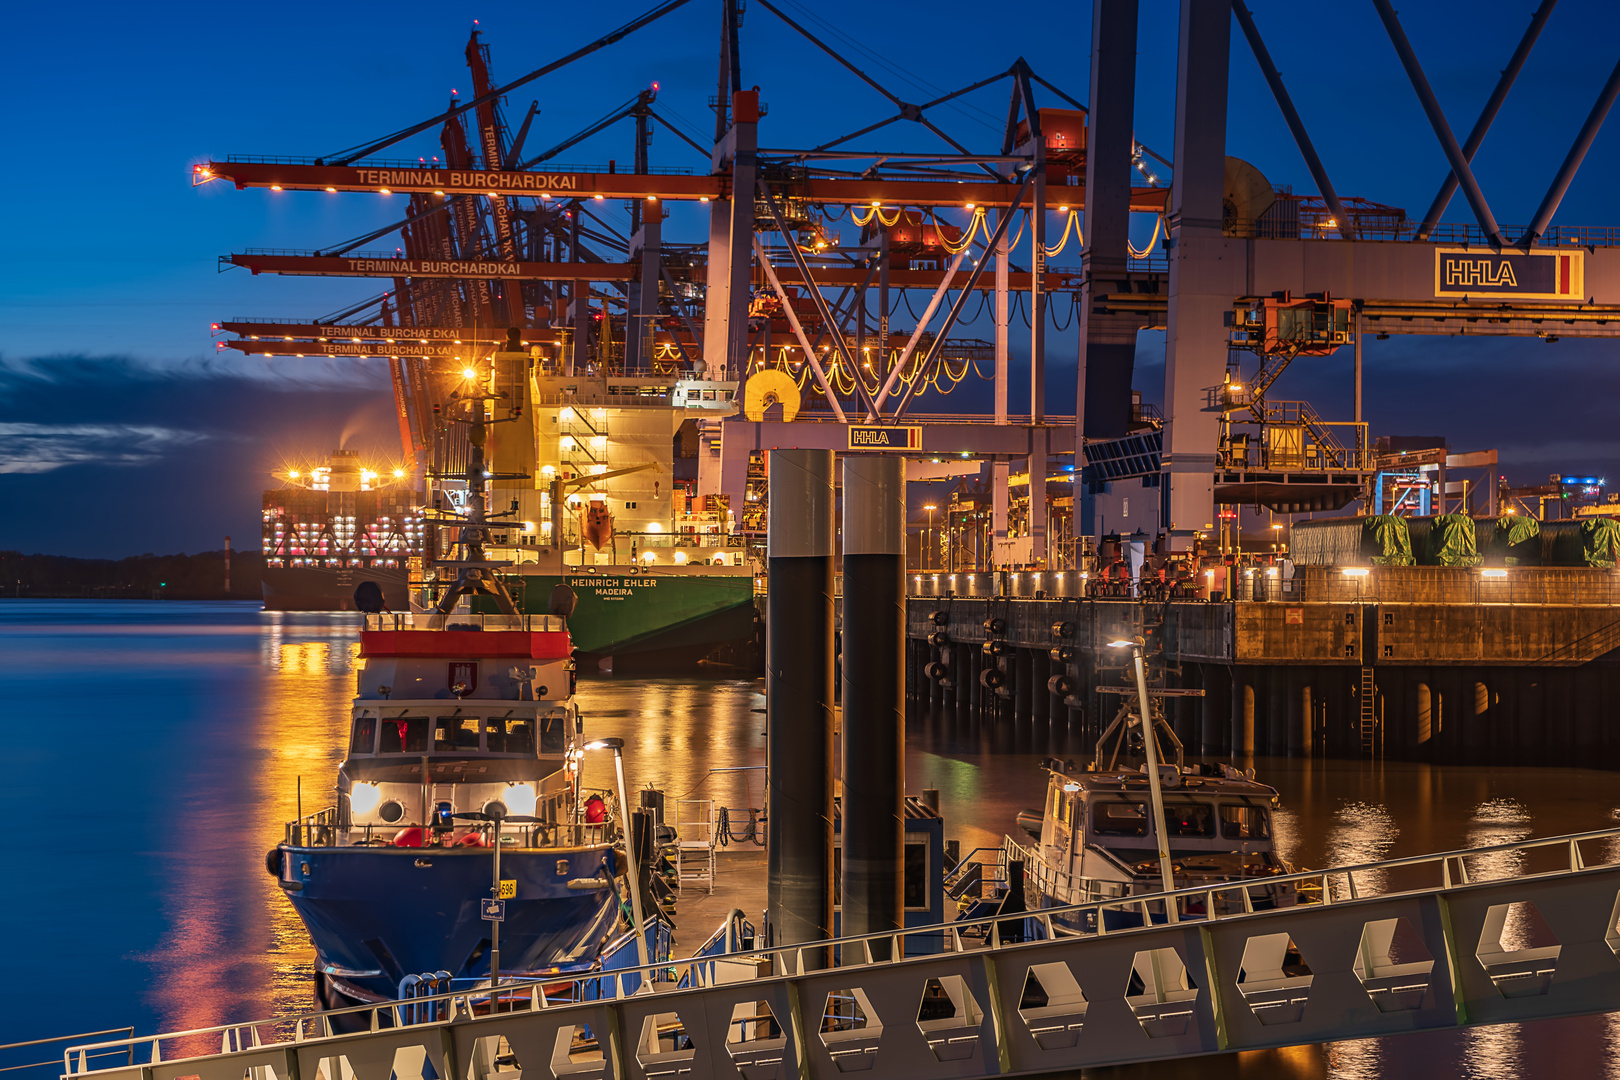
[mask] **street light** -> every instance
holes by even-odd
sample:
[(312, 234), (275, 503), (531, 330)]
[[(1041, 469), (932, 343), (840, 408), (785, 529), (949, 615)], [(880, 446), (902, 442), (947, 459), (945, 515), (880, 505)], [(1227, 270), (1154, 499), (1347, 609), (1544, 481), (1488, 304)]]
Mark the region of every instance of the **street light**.
[(632, 850), (634, 841), (633, 832), (628, 823), (629, 811), (622, 754), (624, 740), (620, 738), (604, 738), (585, 744), (584, 750), (612, 749), (614, 753), (620, 809), (620, 824), (625, 840), (628, 873), (637, 943), (638, 957), (645, 972), (643, 979), (650, 990), (651, 984), (650, 958), (647, 945), (636, 852)]
[[(1163, 892), (1169, 893), (1174, 890), (1173, 870), (1169, 853), (1163, 797), (1160, 779), (1156, 735), (1152, 722), (1145, 676), (1142, 640), (1138, 638), (1117, 640), (1107, 643), (1110, 648), (1130, 648), (1133, 654), (1134, 670), (1138, 696), (1138, 706), (1149, 775), (1150, 795), (1154, 818), (1154, 826)], [(1166, 899), (1167, 918), (1171, 922), (1179, 922), (1174, 902)]]
[(925, 529), (924, 538), (925, 553), (924, 556), (924, 569), (931, 569), (931, 555), (927, 553), (927, 548), (926, 548), (928, 533), (932, 528), (932, 520), (933, 514), (937, 509), (937, 504), (925, 504), (923, 508), (929, 513), (928, 525)]

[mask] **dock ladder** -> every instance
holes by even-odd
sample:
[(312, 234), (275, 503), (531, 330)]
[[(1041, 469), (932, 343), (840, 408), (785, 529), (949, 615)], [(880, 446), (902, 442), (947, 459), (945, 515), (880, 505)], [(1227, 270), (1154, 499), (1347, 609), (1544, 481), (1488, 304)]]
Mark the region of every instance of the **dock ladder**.
[(683, 888), (688, 882), (705, 885), (710, 893), (714, 891), (716, 862), (716, 829), (714, 801), (706, 799), (677, 799), (675, 820), (677, 881)]
[(1359, 694), (1359, 728), (1363, 755), (1369, 758), (1375, 757), (1377, 752), (1377, 722), (1375, 670), (1371, 667), (1361, 667)]

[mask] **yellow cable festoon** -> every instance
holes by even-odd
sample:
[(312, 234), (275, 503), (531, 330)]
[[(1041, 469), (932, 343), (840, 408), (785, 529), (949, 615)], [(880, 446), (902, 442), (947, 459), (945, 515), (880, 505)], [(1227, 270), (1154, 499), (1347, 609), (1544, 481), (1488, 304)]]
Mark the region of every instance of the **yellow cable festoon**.
[(892, 227), (900, 221), (904, 213), (904, 207), (896, 208), (893, 219), (883, 218), (880, 205), (867, 208), (866, 216), (862, 217), (860, 212), (851, 208), (851, 217), (858, 226), (864, 227), (875, 217), (886, 227)]
[(1139, 252), (1127, 242), (1128, 251), (1131, 257), (1137, 259), (1146, 259), (1156, 247), (1161, 236), (1164, 224), (1164, 218), (1161, 214), (1156, 220), (1155, 231), (1147, 247)]

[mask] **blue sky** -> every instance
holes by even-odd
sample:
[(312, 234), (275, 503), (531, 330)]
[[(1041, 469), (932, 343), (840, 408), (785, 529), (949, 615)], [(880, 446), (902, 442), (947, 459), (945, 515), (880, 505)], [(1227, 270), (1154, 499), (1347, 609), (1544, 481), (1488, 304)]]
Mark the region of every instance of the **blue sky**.
[[(0, 180), (10, 213), (0, 250), (0, 500), (55, 512), (0, 514), (0, 547), (104, 556), (213, 547), (223, 533), (252, 538), (265, 475), (285, 453), (335, 445), (344, 433), (385, 453), (392, 437), (385, 374), (375, 364), (216, 357), (207, 326), (223, 316), (319, 316), (378, 290), (368, 282), (217, 273), (216, 256), (247, 247), (307, 248), (357, 235), (401, 216), (404, 200), (190, 187), (190, 164), (230, 153), (321, 155), (388, 132), (441, 110), (452, 89), (470, 92), (461, 49), (478, 18), (499, 80), (512, 79), (627, 21), (642, 4), (562, 7), (449, 3), (289, 7), (90, 4), (10, 9), (3, 53), (12, 153)], [(1528, 481), (1557, 468), (1620, 473), (1620, 451), (1607, 420), (1612, 344), (1398, 338), (1366, 344), (1368, 414), (1378, 433), (1445, 432), (1459, 450), (1499, 445), (1508, 475)], [(1278, 0), (1250, 4), (1338, 190), (1422, 213), (1445, 173), (1444, 161), (1370, 3), (1333, 5), (1318, 12)], [(1035, 4), (1005, 13), (963, 2), (876, 5), (839, 1), (783, 8), (828, 35), (846, 35), (854, 61), (910, 101), (984, 77), (1023, 55), (1040, 75), (1086, 100), (1090, 5)], [(1499, 221), (1527, 222), (1620, 50), (1620, 8), (1594, 0), (1563, 0), (1475, 164)], [(658, 80), (660, 105), (701, 131), (712, 124), (718, 6), (695, 0), (644, 32), (514, 93), (505, 108), (514, 124), (534, 99), (542, 106), (529, 146), (558, 142)], [(743, 25), (743, 77), (771, 107), (760, 128), (762, 144), (807, 146), (891, 114), (888, 104), (754, 3)], [(1535, 6), (1518, 2), (1408, 4), (1400, 14), (1459, 137), (1465, 135)], [(1314, 188), (1235, 26), (1228, 149), (1299, 192)], [(1137, 136), (1169, 156), (1172, 141), (1176, 3), (1142, 2)], [(1620, 135), (1610, 122), (1556, 217), (1567, 224), (1610, 224)], [(1310, 397), (1325, 415), (1348, 414), (1349, 358), (1334, 357), (1287, 376), (1286, 396)], [(1007, 92), (998, 85), (937, 116), (962, 142), (987, 148), (997, 140)], [(1050, 410), (1072, 409), (1074, 336), (1049, 335)], [(623, 125), (565, 154), (566, 161), (628, 160), (631, 134)], [(1151, 400), (1160, 396), (1162, 335), (1143, 335), (1137, 383)], [(902, 123), (858, 143), (889, 149), (936, 148), (919, 127)], [(701, 159), (666, 131), (654, 137), (654, 163), (702, 168)], [(76, 522), (83, 506), (128, 505), (119, 530), (87, 531)], [(387, 151), (389, 157), (436, 152), (429, 136)], [(695, 220), (675, 219), (673, 239), (699, 239)], [(1446, 218), (1468, 220), (1459, 197)]]

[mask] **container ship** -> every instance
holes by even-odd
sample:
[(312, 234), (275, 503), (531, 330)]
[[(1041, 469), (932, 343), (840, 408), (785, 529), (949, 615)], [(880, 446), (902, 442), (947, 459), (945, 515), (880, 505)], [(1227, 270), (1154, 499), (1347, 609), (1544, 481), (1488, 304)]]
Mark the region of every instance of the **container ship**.
[[(552, 588), (566, 582), (580, 598), (570, 629), (583, 667), (623, 671), (705, 664), (744, 668), (758, 663), (760, 625), (754, 600), (756, 570), (747, 549), (750, 537), (723, 498), (694, 495), (700, 428), (734, 411), (735, 384), (669, 377), (623, 378), (601, 374), (567, 375), (564, 364), (520, 350), (497, 353), (491, 378), (507, 394), (513, 415), (490, 436), (497, 469), (490, 477), (491, 505), (505, 511), (490, 527), (487, 546), (521, 611), (544, 614)], [(454, 571), (436, 563), (456, 554), (466, 496), (464, 436), (448, 425), (424, 447), (429, 461), (419, 470), (366, 466), (356, 452), (339, 450), (315, 468), (290, 467), (276, 474), (281, 486), (263, 493), (264, 598), (266, 610), (354, 610), (353, 591), (362, 579), (378, 582), (390, 611), (429, 609)], [(553, 519), (550, 490), (560, 482), (566, 489)]]
[(375, 470), (362, 466), (357, 452), (335, 450), (325, 464), (311, 468), (289, 467), (276, 475), (282, 485), (264, 492), (262, 513), (263, 593), (265, 610), (320, 611), (354, 610), (353, 591), (362, 579), (378, 583), (391, 610), (410, 611), (410, 583), (423, 575), (427, 528), (423, 521), (421, 495), (404, 469)]
[[(704, 664), (747, 668), (758, 663), (760, 628), (755, 602), (756, 565), (748, 547), (751, 534), (722, 497), (694, 495), (701, 428), (735, 411), (736, 384), (673, 376), (623, 376), (576, 371), (544, 349), (513, 343), (491, 359), (487, 375), (509, 404), (510, 420), (492, 433), (490, 502), (497, 512), (485, 545), (521, 612), (544, 613), (553, 588), (565, 582), (579, 596), (570, 627), (581, 665), (622, 671)], [(456, 431), (434, 441), (435, 462), (427, 472), (438, 498), (430, 522), (434, 550), (454, 557), (462, 527), (457, 515), (466, 496)], [(452, 576), (448, 566), (425, 576), (414, 601), (428, 607)]]

